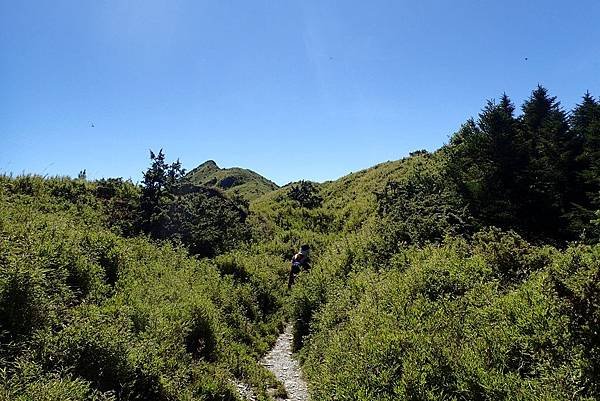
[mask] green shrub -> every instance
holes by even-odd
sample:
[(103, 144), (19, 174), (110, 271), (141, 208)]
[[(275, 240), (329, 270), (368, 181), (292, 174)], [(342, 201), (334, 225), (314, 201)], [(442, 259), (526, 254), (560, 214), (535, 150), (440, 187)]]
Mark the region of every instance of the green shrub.
[(312, 209), (320, 206), (323, 200), (321, 196), (318, 193), (318, 188), (311, 182), (302, 180), (296, 184), (292, 184), (289, 189), (287, 195), (288, 198), (297, 202), (300, 206), (305, 208)]
[(282, 308), (285, 289), (286, 263), (276, 256), (247, 248), (213, 261), (190, 257), (187, 249), (169, 242), (156, 243), (144, 238), (123, 238), (111, 222), (101, 217), (106, 199), (78, 191), (95, 191), (94, 183), (70, 183), (63, 179), (52, 181), (31, 177), (15, 180), (3, 176), (1, 183), (0, 219), (0, 397), (22, 400), (53, 399), (78, 400), (192, 399), (233, 400), (238, 398), (231, 380), (236, 376), (249, 382), (261, 399), (268, 399), (267, 386), (281, 388), (273, 377), (257, 361), (275, 340), (282, 325)]
[(93, 389), (88, 382), (79, 378), (74, 378), (71, 374), (45, 373), (40, 365), (24, 360), (19, 360), (14, 363), (9, 377), (6, 370), (0, 371), (0, 400), (5, 401), (54, 401), (58, 400), (73, 401), (116, 401), (115, 395), (109, 392), (105, 393)]
[(122, 399), (142, 398), (147, 399), (166, 400), (167, 396), (157, 376), (145, 371), (141, 366), (134, 364), (131, 355), (131, 343), (135, 341), (131, 328), (131, 322), (123, 317), (106, 315), (94, 307), (78, 309), (73, 323), (54, 335), (42, 339), (41, 359), (45, 368), (49, 371), (64, 370), (71, 371), (73, 375), (91, 383), (94, 388), (102, 392), (112, 392)]
[(216, 311), (212, 311), (213, 307), (205, 303), (203, 304), (195, 305), (191, 311), (189, 320), (187, 323), (188, 329), (184, 331), (186, 350), (196, 358), (204, 358), (208, 360), (214, 360), (216, 356), (215, 354), (217, 350), (219, 340), (216, 333), (214, 320), (217, 318), (214, 315)]
[[(345, 399), (359, 400), (438, 399), (591, 399), (597, 398), (597, 343), (593, 328), (596, 317), (594, 287), (584, 283), (595, 283), (599, 257), (596, 250), (567, 251), (559, 258), (560, 252), (548, 247), (534, 247), (512, 233), (488, 230), (474, 236), (472, 241), (447, 238), (442, 244), (398, 249), (385, 267), (370, 266), (360, 258), (344, 262), (343, 251), (320, 263), (313, 273), (300, 279), (292, 293), (290, 314), (301, 331), (301, 355), (314, 400)], [(562, 298), (556, 294), (557, 288), (562, 289)]]
[(16, 339), (21, 336), (29, 336), (37, 329), (45, 326), (48, 322), (48, 310), (50, 306), (45, 298), (44, 289), (46, 285), (42, 271), (33, 269), (26, 270), (16, 267), (2, 266), (0, 281), (0, 334), (3, 341)]
[(377, 194), (378, 214), (381, 220), (382, 234), (388, 243), (395, 247), (401, 243), (422, 245), (431, 242), (441, 242), (446, 235), (458, 235), (468, 233), (472, 231), (473, 222), (465, 204), (451, 184), (443, 172), (436, 172), (432, 166), (433, 162), (426, 158), (423, 164), (418, 164), (413, 172), (405, 181), (399, 182), (391, 181), (387, 183), (383, 191)]
[(560, 301), (562, 310), (568, 318), (571, 334), (571, 345), (578, 348), (581, 354), (581, 360), (578, 366), (582, 375), (577, 378), (584, 394), (599, 397), (600, 389), (598, 382), (600, 375), (600, 334), (598, 330), (600, 319), (600, 246), (590, 247), (581, 246), (570, 248), (555, 260), (552, 267), (550, 280), (553, 288)]
[(473, 238), (474, 253), (482, 255), (487, 264), (491, 266), (496, 277), (505, 284), (515, 283), (519, 283), (533, 272), (541, 269), (549, 264), (553, 255), (551, 247), (541, 248), (537, 248), (530, 245), (517, 234), (513, 232), (504, 232), (495, 228), (491, 228), (486, 230), (476, 233)]

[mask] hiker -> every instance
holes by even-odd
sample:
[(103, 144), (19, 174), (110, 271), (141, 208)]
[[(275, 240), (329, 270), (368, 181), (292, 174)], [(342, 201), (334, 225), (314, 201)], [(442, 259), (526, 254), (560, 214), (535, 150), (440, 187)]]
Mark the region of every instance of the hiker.
[(294, 283), (296, 277), (300, 272), (302, 270), (309, 271), (311, 267), (310, 264), (310, 260), (309, 256), (310, 252), (310, 247), (307, 245), (302, 245), (298, 253), (294, 255), (291, 261), (291, 266), (288, 284), (288, 289), (291, 289), (291, 287)]

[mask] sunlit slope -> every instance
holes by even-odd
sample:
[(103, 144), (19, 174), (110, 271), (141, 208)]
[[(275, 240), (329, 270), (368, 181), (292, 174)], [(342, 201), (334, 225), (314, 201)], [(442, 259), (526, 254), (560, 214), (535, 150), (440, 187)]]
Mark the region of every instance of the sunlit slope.
[[(389, 181), (401, 182), (419, 171), (435, 172), (440, 170), (444, 162), (444, 150), (433, 153), (428, 153), (424, 151), (412, 153), (409, 157), (393, 161), (388, 161), (360, 171), (351, 173), (336, 180), (326, 182), (315, 185), (323, 199), (320, 211), (329, 215), (331, 222), (330, 226), (331, 230), (354, 231), (375, 214), (377, 209), (377, 194), (382, 192)], [(252, 211), (260, 213), (270, 214), (283, 208), (283, 202), (294, 182), (253, 200), (251, 207)]]
[(437, 170), (442, 163), (443, 155), (439, 152), (432, 154), (424, 152), (416, 152), (407, 157), (399, 160), (385, 162), (361, 171), (351, 173), (337, 180), (323, 183), (321, 187), (321, 192), (324, 200), (323, 207), (337, 211), (336, 215), (343, 220), (343, 226), (347, 229), (351, 229), (361, 225), (367, 218), (375, 213), (377, 207), (376, 194), (383, 191), (387, 183), (392, 181), (399, 182), (403, 181), (420, 169), (426, 169), (430, 171)]

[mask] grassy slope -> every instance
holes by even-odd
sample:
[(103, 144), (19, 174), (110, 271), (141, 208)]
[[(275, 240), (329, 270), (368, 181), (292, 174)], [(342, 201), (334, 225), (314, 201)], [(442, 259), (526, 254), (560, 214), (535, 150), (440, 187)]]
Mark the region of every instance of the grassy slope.
[(419, 167), (427, 166), (426, 168), (434, 170), (438, 168), (439, 162), (443, 156), (439, 151), (434, 154), (423, 154), (394, 161), (388, 161), (358, 172), (352, 173), (337, 180), (323, 183), (321, 195), (324, 199), (323, 207), (334, 210), (346, 231), (353, 231), (360, 227), (364, 221), (375, 213), (377, 203), (375, 194), (382, 192), (389, 181), (403, 181)]
[(230, 195), (237, 194), (248, 200), (252, 200), (261, 196), (278, 188), (276, 184), (255, 172), (247, 169), (237, 168), (219, 168), (214, 161), (210, 160), (193, 169), (186, 174), (185, 179), (195, 184), (213, 187), (220, 188)]
[[(427, 169), (431, 171), (439, 171), (444, 158), (443, 150), (432, 154), (420, 154), (394, 161), (388, 161), (360, 171), (352, 173), (335, 180), (317, 184), (323, 200), (322, 207), (318, 211), (322, 214), (328, 215), (331, 220), (328, 231), (342, 233), (354, 232), (358, 229), (375, 214), (377, 205), (375, 194), (381, 192), (389, 181), (402, 181), (419, 169)], [(283, 212), (301, 217), (297, 209), (291, 207), (281, 200), (285, 198), (291, 183), (274, 191), (269, 192), (251, 202), (251, 211), (267, 218), (272, 222), (282, 217)], [(293, 215), (290, 224), (301, 224)]]

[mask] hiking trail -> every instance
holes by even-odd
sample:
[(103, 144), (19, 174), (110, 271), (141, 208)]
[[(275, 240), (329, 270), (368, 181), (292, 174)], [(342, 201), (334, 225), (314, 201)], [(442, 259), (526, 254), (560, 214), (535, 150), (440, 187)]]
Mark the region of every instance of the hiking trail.
[[(267, 369), (271, 371), (284, 386), (286, 390), (288, 398), (276, 398), (277, 401), (309, 401), (307, 385), (303, 378), (298, 361), (292, 358), (292, 343), (293, 339), (292, 330), (292, 325), (288, 324), (283, 332), (278, 338), (274, 346), (265, 356), (261, 362)], [(236, 385), (242, 396), (249, 401), (255, 401), (255, 397), (250, 388), (242, 383), (237, 382)]]
[(293, 339), (292, 330), (292, 325), (288, 324), (284, 331), (277, 340), (275, 345), (262, 361), (263, 365), (273, 372), (277, 379), (283, 383), (289, 397), (282, 400), (299, 401), (309, 401), (307, 385), (303, 378), (298, 361), (292, 358), (292, 343)]

